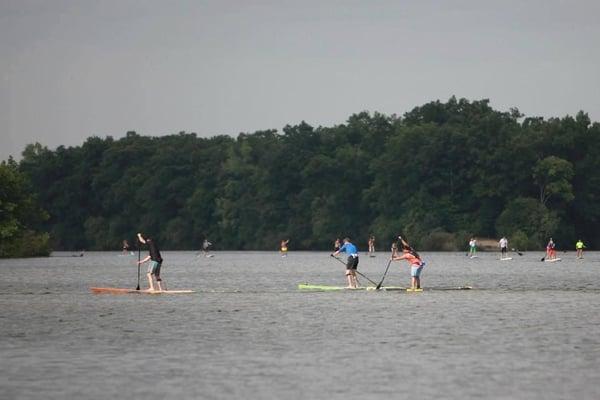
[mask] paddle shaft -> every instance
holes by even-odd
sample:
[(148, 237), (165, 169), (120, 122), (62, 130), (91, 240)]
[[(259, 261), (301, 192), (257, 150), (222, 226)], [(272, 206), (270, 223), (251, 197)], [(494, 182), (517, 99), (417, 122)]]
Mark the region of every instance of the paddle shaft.
[(377, 286), (376, 285), (376, 290), (379, 290), (381, 287), (389, 269), (390, 265), (392, 261), (391, 257), (390, 260), (389, 260), (384, 273), (381, 280)]
[(137, 239), (138, 249), (138, 262), (137, 285), (136, 290), (140, 291), (140, 269), (141, 251), (141, 245), (139, 241), (139, 239)]

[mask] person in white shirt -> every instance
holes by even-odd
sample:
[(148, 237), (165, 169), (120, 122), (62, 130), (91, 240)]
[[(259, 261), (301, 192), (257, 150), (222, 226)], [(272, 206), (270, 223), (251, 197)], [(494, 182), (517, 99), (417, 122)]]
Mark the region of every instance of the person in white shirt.
[(507, 241), (506, 237), (502, 237), (499, 242), (499, 246), (501, 250), (501, 258), (505, 258), (507, 257), (508, 239)]

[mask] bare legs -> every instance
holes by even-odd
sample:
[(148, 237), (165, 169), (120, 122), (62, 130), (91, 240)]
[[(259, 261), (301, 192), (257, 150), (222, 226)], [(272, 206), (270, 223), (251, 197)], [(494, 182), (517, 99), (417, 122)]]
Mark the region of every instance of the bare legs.
[[(147, 273), (148, 280), (149, 284), (149, 289), (150, 291), (154, 291), (155, 290), (154, 281), (154, 274), (150, 273)], [(162, 280), (159, 279), (161, 278), (157, 278), (156, 281), (158, 288), (159, 292), (163, 290), (162, 285)]]
[(358, 283), (356, 275), (356, 272), (353, 270), (347, 270), (346, 273), (346, 275), (348, 283), (348, 288), (356, 288), (358, 287)]

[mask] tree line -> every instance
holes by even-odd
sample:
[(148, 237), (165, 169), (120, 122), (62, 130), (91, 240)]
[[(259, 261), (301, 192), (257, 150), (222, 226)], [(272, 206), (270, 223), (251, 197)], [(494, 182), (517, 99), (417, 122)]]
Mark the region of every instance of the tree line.
[(589, 248), (600, 246), (600, 235), (596, 227), (600, 214), (600, 124), (591, 121), (585, 112), (561, 118), (524, 117), (516, 108), (506, 112), (494, 110), (488, 100), (470, 101), (452, 97), (446, 102), (435, 101), (419, 106), (401, 116), (363, 112), (350, 116), (346, 123), (330, 127), (314, 127), (304, 122), (281, 129), (206, 138), (188, 132), (152, 138), (129, 131), (122, 139), (90, 137), (80, 146), (51, 150), (38, 144), (27, 145), (17, 169), (27, 180), (32, 194), (49, 216), (32, 222), (39, 232), (48, 232), (55, 249), (118, 249), (123, 238), (132, 240), (138, 230), (154, 236), (164, 249), (197, 249), (206, 237), (220, 249), (276, 249), (280, 240), (290, 238), (290, 249), (330, 249), (335, 237), (351, 236), (364, 250), (369, 234), (377, 237), (379, 249), (387, 249), (391, 240), (401, 232), (417, 247), (424, 250), (464, 250), (469, 237), (508, 237), (512, 245), (521, 249), (539, 249), (551, 235), (560, 247), (568, 249), (581, 237)]

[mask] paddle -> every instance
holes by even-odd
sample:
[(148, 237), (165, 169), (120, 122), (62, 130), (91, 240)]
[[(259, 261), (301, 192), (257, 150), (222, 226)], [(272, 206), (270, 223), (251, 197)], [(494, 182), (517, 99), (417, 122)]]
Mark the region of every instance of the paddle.
[(510, 249), (514, 252), (515, 252), (520, 256), (524, 256), (522, 255), (524, 254), (517, 249), (514, 248)]
[[(362, 277), (366, 279), (374, 285), (377, 285), (377, 283), (373, 281), (363, 274), (357, 270), (355, 270), (356, 273)], [(343, 261), (336, 257), (332, 254), (329, 255), (333, 258), (334, 258), (341, 263), (345, 265), (346, 265)]]
[(389, 260), (384, 273), (381, 280), (377, 286), (376, 285), (376, 290), (379, 290), (381, 287), (386, 276), (390, 265), (392, 261), (391, 257), (390, 260)]
[(137, 285), (136, 290), (139, 291), (140, 289), (140, 269), (141, 251), (141, 246), (138, 238), (137, 242), (138, 248), (138, 268), (137, 281)]

